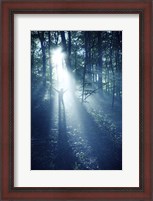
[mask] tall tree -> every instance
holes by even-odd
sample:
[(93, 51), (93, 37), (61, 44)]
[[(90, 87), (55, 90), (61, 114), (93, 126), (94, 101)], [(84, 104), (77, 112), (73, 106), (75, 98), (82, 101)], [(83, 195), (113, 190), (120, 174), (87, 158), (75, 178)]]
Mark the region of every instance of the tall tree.
[(69, 67), (71, 67), (71, 44), (72, 46), (71, 41), (71, 31), (68, 31), (68, 57)]
[(51, 38), (50, 31), (48, 31), (48, 36), (49, 48), (48, 46), (49, 53), (48, 51), (49, 57), (49, 64), (50, 78), (50, 96), (52, 92), (52, 70), (51, 57)]
[(71, 34), (69, 30), (68, 35), (69, 42), (68, 49), (67, 46), (65, 34), (65, 31), (60, 31), (61, 35), (62, 43), (63, 50), (65, 54), (65, 62), (68, 70), (71, 72), (72, 69), (71, 68), (70, 56), (71, 52)]
[(112, 73), (112, 109), (114, 107), (115, 95), (115, 71), (113, 62), (114, 54), (113, 55), (114, 51), (114, 41), (113, 43), (114, 39), (114, 32), (112, 32), (110, 46), (110, 65)]
[(98, 38), (98, 86), (101, 90), (98, 91), (102, 91), (102, 38), (100, 30), (97, 34)]
[(43, 82), (44, 88), (46, 85), (46, 49), (45, 44), (46, 46), (45, 38), (44, 34), (46, 33), (43, 31), (39, 31), (38, 34), (41, 45), (42, 54), (42, 58), (43, 70)]
[(84, 42), (85, 40), (84, 44), (85, 54), (85, 59), (83, 71), (82, 86), (82, 103), (84, 101), (85, 91), (85, 84), (86, 86), (85, 80), (86, 72), (88, 61), (88, 36), (87, 32), (84, 32)]

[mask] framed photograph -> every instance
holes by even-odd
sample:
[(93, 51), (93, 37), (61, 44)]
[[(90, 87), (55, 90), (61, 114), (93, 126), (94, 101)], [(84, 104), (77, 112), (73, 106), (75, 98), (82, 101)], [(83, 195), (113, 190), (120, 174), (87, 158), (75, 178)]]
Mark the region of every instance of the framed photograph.
[(1, 122), (2, 130), (2, 146), (1, 153), (2, 157), (1, 174), (2, 181), (1, 200), (7, 200), (24, 199), (29, 200), (33, 199), (50, 200), (60, 199), (73, 200), (89, 199), (98, 200), (115, 199), (152, 200), (151, 169), (151, 1), (97, 1), (71, 1), (41, 1), (3, 0), (1, 4), (2, 18), (2, 32), (1, 36), (2, 48), (1, 88), (2, 96), (2, 118)]

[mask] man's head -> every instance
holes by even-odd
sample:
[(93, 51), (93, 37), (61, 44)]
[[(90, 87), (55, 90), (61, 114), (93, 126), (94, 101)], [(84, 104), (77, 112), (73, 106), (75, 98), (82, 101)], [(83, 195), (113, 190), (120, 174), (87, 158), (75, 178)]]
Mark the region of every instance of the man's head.
[(63, 88), (62, 89), (61, 87), (60, 92), (63, 92)]

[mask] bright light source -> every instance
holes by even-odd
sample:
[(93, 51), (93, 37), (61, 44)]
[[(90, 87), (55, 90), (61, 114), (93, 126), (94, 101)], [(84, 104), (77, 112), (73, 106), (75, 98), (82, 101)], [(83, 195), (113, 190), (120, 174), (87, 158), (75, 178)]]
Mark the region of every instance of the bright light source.
[(52, 54), (52, 60), (53, 64), (58, 65), (61, 63), (62, 63), (62, 62), (64, 58), (64, 54), (62, 53), (62, 49), (60, 48), (58, 48), (54, 50)]
[(61, 48), (59, 48), (55, 49), (52, 53), (52, 63), (55, 69), (55, 78), (57, 81), (57, 82), (56, 86), (59, 90), (60, 88), (67, 89), (69, 88), (70, 80), (69, 75), (67, 69), (66, 63), (65, 61), (65, 57), (64, 53), (63, 53)]

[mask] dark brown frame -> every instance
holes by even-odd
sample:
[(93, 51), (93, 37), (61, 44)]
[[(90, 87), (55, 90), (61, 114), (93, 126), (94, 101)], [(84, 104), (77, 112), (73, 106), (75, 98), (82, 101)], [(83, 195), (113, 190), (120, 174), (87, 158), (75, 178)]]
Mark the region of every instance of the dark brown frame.
[[(128, 0), (124, 1), (116, 0), (109, 0), (105, 1), (99, 0), (73, 0), (43, 0), (45, 1), (37, 0), (33, 1), (17, 0), (2, 0), (1, 4), (2, 14), (2, 33), (1, 37), (2, 47), (2, 64), (1, 73), (2, 85), (1, 89), (2, 95), (2, 119), (1, 123), (2, 127), (2, 132), (1, 139), (2, 145), (1, 154), (2, 158), (1, 173), (1, 181), (2, 185), (1, 194), (1, 199), (4, 200), (24, 199), (28, 200), (33, 199), (73, 199), (77, 200), (86, 199), (106, 199), (111, 199), (116, 200), (120, 199), (141, 200), (152, 200), (153, 198), (152, 194), (151, 175), (151, 0)], [(130, 14), (137, 13), (140, 17), (140, 52), (139, 50), (140, 58), (140, 73), (139, 77), (140, 83), (140, 87), (139, 92), (140, 96), (139, 101), (140, 99), (140, 143), (140, 186), (137, 188), (124, 188), (120, 187), (116, 188), (74, 188), (70, 187), (54, 188), (19, 188), (21, 187), (15, 188), (13, 184), (14, 182), (14, 173), (13, 175), (14, 163), (13, 159), (14, 151), (14, 137), (13, 139), (14, 131), (14, 113), (13, 109), (14, 103), (14, 84), (13, 80), (14, 76), (14, 60), (13, 56), (14, 52), (14, 43), (13, 39), (14, 33), (14, 26), (13, 18), (16, 13), (24, 14), (37, 13), (59, 13), (66, 14), (80, 13), (84, 14), (89, 13), (106, 13), (126, 13)]]

